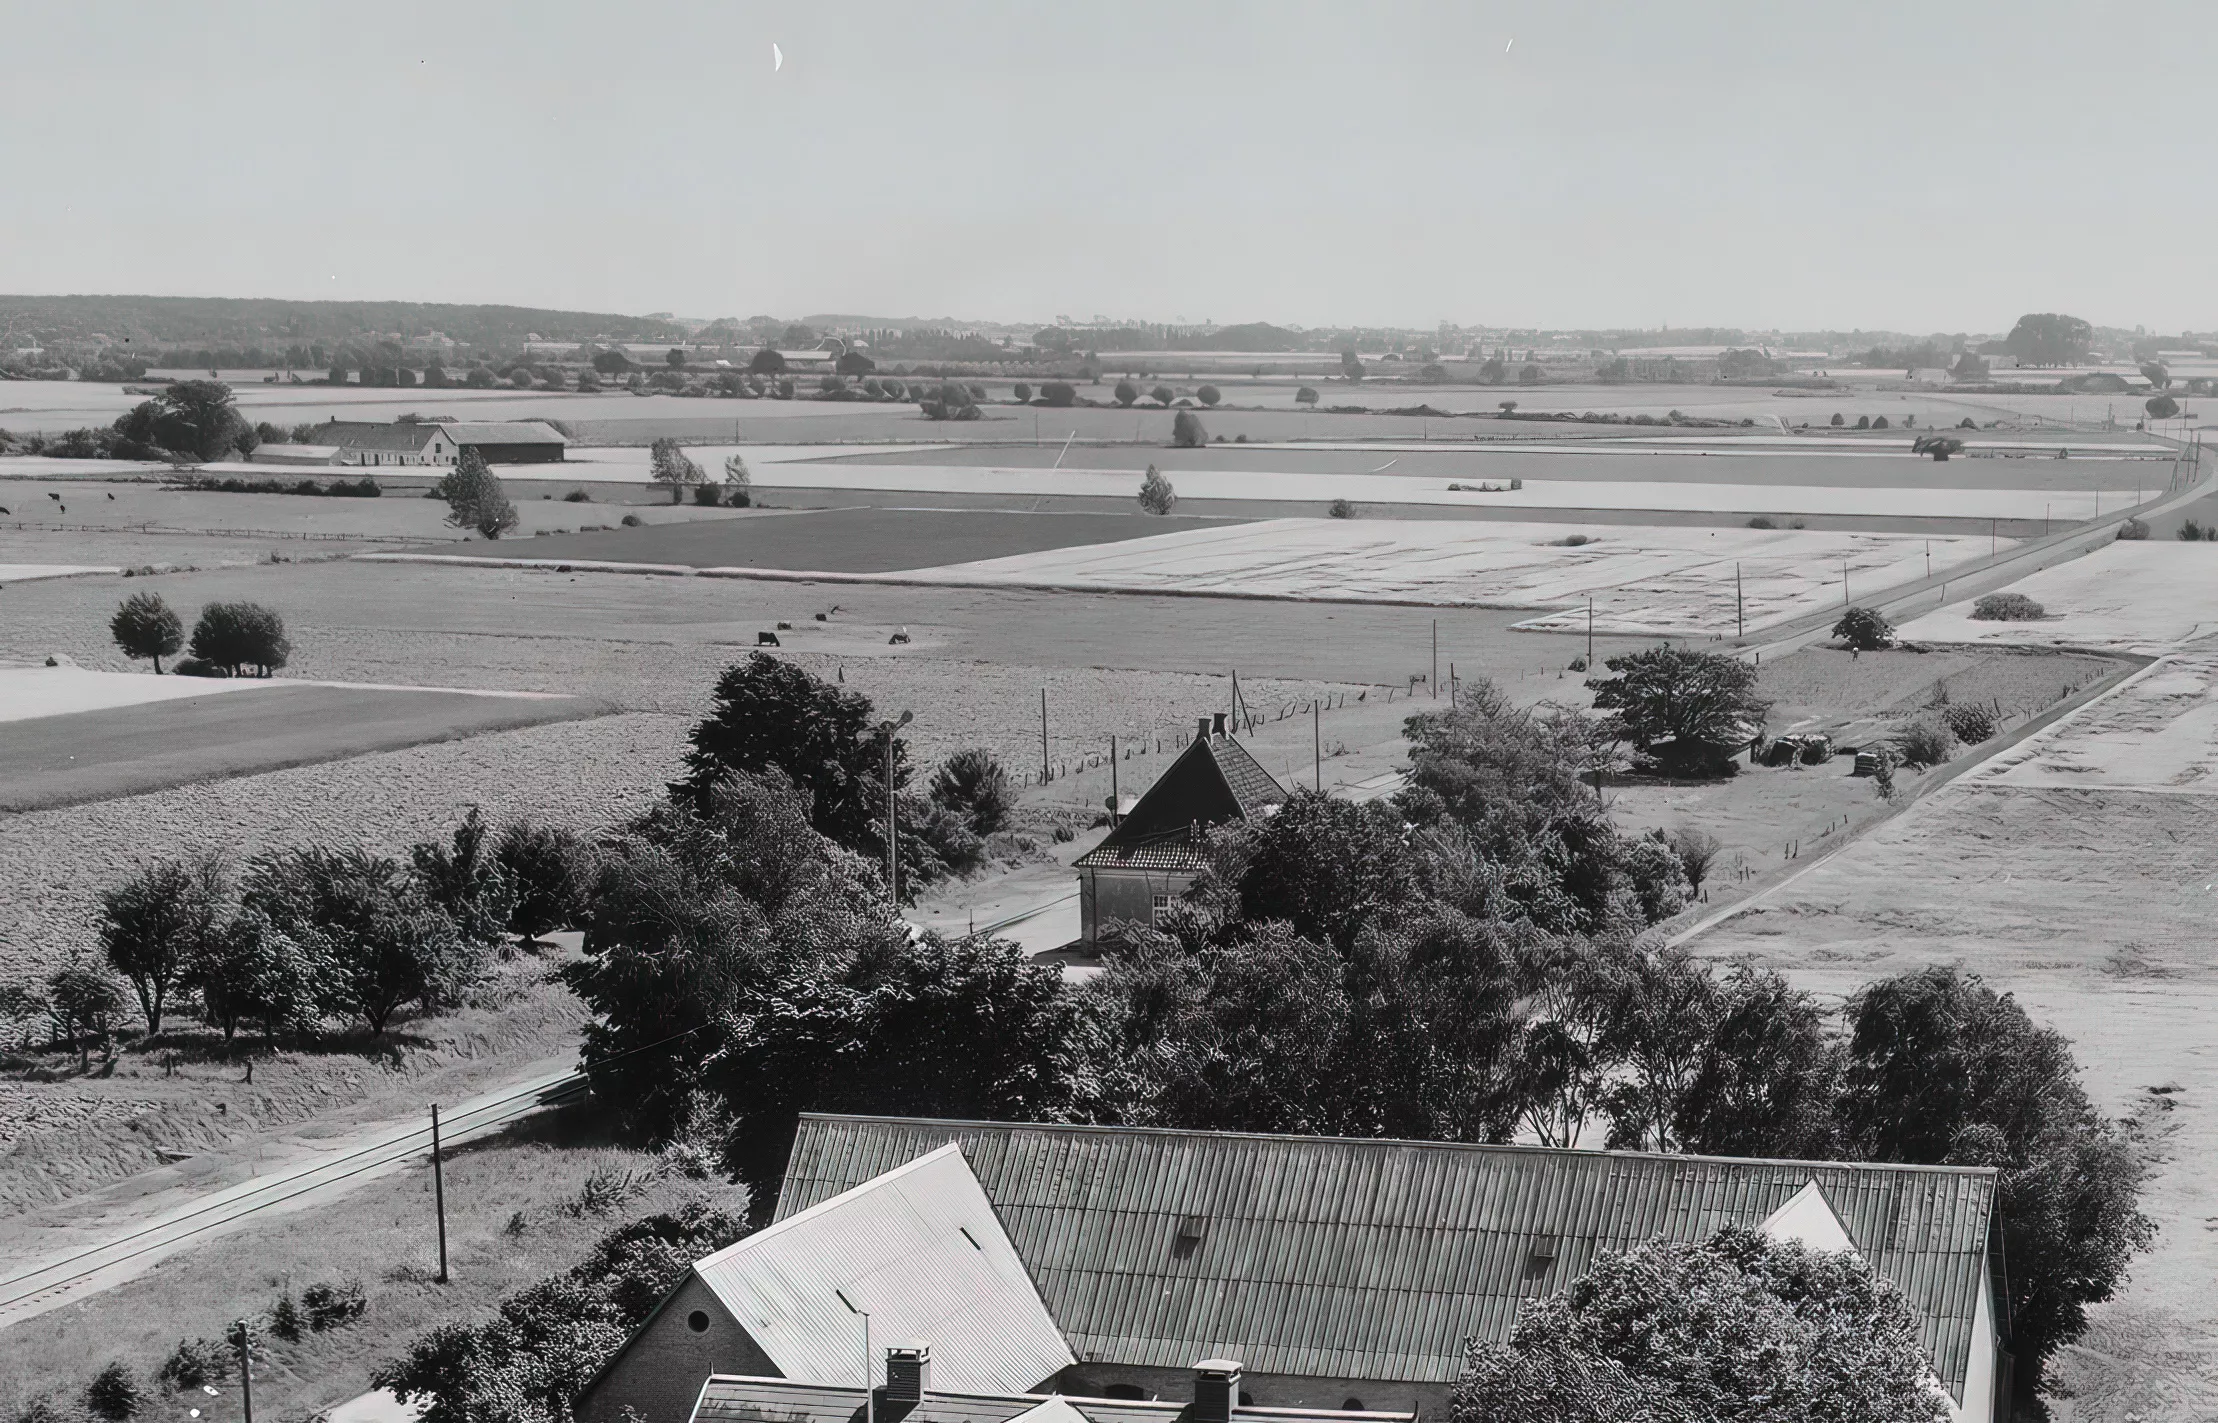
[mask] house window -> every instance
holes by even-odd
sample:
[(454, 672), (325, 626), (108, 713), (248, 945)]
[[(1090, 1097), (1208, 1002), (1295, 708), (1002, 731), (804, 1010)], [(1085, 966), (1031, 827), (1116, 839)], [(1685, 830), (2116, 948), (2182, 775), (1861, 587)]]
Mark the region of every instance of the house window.
[(1152, 909), (1151, 918), (1160, 916), (1168, 911), (1172, 902), (1172, 897), (1167, 894), (1155, 894), (1152, 899)]

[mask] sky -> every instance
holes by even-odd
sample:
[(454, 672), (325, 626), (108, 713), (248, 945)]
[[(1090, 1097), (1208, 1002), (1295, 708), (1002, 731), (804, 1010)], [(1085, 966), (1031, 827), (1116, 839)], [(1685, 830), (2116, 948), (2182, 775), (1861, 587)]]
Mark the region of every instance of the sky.
[(703, 317), (835, 312), (1019, 322), (1093, 318), (1298, 324), (2001, 331), (2029, 309), (2161, 332), (2218, 328), (2218, 189), (2208, 168), (2218, 7), (2207, 3), (1452, 3), (840, 3), (237, 3), (64, 5), (0, 0), (11, 63), (0, 97), (0, 290), (478, 302)]

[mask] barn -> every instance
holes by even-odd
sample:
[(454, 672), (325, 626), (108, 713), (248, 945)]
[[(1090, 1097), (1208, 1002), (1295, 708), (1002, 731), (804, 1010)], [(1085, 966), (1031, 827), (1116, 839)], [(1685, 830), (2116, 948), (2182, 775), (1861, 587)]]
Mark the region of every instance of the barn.
[(532, 421), (510, 422), (450, 422), (439, 427), (456, 450), (475, 450), (490, 464), (515, 464), (563, 462), (566, 450), (566, 437), (545, 423)]
[(315, 430), (309, 443), (336, 449), (331, 463), (353, 466), (452, 466), (464, 450), (474, 449), (490, 464), (562, 462), (567, 442), (561, 434), (542, 422), (362, 422), (332, 420)]
[(1241, 1407), (1442, 1415), (1472, 1339), (1505, 1341), (1524, 1307), (1582, 1277), (1599, 1256), (1660, 1238), (1696, 1242), (1734, 1223), (1823, 1250), (1852, 1250), (1907, 1298), (1952, 1423), (1986, 1423), (2008, 1407), (2010, 1362), (1992, 1236), (1996, 1173), (1992, 1168), (1905, 1166), (1080, 1126), (803, 1115), (770, 1227), (702, 1260), (579, 1397), (580, 1423), (618, 1423), (633, 1409), (647, 1423), (683, 1423), (711, 1375), (859, 1385), (865, 1321), (880, 1341), (924, 1341), (947, 1391), (1200, 1402), (1208, 1370), (1233, 1373)]

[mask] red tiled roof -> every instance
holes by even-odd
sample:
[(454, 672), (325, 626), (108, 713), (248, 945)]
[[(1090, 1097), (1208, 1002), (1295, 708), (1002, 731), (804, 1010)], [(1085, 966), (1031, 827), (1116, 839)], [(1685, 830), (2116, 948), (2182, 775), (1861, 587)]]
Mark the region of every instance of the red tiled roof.
[(1163, 773), (1101, 844), (1074, 862), (1077, 868), (1115, 867), (1198, 871), (1203, 865), (1197, 832), (1229, 821), (1256, 816), (1285, 801), (1287, 794), (1277, 781), (1231, 736), (1198, 737)]

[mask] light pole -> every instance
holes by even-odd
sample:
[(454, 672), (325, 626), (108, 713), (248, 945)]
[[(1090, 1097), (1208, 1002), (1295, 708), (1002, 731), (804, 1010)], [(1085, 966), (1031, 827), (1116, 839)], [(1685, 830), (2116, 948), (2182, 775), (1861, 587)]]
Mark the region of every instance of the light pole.
[(898, 857), (896, 803), (896, 790), (894, 778), (894, 755), (895, 733), (913, 720), (913, 713), (905, 709), (897, 720), (882, 723), (880, 729), (885, 737), (886, 832), (887, 876), (889, 896), (898, 904)]

